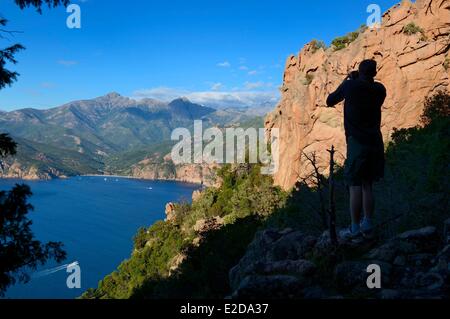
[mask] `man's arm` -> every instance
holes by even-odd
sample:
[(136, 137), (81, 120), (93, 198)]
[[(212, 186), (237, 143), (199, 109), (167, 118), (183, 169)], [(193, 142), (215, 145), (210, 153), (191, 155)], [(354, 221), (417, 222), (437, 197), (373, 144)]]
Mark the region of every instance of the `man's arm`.
[(344, 95), (345, 90), (345, 86), (347, 81), (347, 78), (337, 89), (337, 90), (329, 95), (327, 99), (327, 106), (329, 107), (333, 107), (344, 100), (345, 98), (345, 93)]
[(387, 91), (384, 85), (380, 83), (378, 83), (379, 85), (379, 97), (380, 105), (382, 106), (384, 103), (387, 97)]

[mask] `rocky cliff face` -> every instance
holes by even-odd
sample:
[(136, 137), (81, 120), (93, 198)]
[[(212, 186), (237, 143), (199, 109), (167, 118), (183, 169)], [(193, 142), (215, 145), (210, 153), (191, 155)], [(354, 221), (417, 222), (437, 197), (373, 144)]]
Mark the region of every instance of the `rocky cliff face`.
[(35, 166), (29, 166), (23, 165), (16, 161), (9, 164), (4, 162), (3, 169), (0, 169), (0, 178), (6, 178), (28, 180), (49, 180), (53, 178), (67, 178), (64, 174), (59, 171), (55, 169), (49, 169), (45, 170), (39, 169)]
[(220, 166), (213, 164), (187, 164), (175, 165), (172, 161), (169, 154), (161, 161), (163, 162), (153, 160), (158, 156), (152, 156), (138, 163), (131, 168), (131, 176), (135, 178), (155, 180), (165, 180), (185, 182), (189, 183), (202, 184), (209, 187), (212, 186), (217, 186), (221, 183), (216, 179), (216, 169)]
[[(335, 90), (348, 73), (356, 68), (362, 60), (370, 58), (378, 61), (379, 73), (376, 79), (386, 86), (388, 94), (383, 110), (382, 132), (385, 140), (389, 140), (394, 128), (406, 128), (419, 124), (425, 98), (440, 90), (450, 90), (450, 60), (449, 56), (450, 40), (450, 0), (418, 0), (414, 3), (404, 1), (387, 11), (383, 16), (381, 29), (368, 29), (362, 32), (355, 41), (342, 50), (316, 48), (313, 42), (306, 45), (297, 56), (289, 56), (286, 66), (281, 100), (275, 111), (270, 114), (266, 121), (266, 128), (280, 128), (280, 169), (274, 177), (275, 183), (286, 189), (291, 188), (300, 176), (306, 175), (311, 170), (302, 154), (316, 152), (320, 160), (319, 164), (324, 170), (328, 169), (326, 150), (334, 144), (338, 151), (338, 162), (343, 163), (346, 154), (343, 121), (343, 109), (342, 104), (333, 109), (325, 108), (327, 95)], [(418, 28), (412, 32), (408, 32), (408, 28), (413, 22)]]

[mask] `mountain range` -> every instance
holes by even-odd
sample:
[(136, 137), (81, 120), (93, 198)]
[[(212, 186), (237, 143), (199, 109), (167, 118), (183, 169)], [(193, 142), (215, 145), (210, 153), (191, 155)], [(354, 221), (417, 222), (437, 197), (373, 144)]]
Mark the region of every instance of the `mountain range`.
[(170, 139), (171, 133), (175, 128), (181, 127), (192, 129), (195, 120), (202, 120), (205, 127), (225, 127), (255, 121), (262, 124), (262, 119), (250, 110), (243, 108), (237, 109), (231, 108), (219, 110), (190, 102), (187, 98), (179, 98), (167, 103), (152, 99), (135, 100), (113, 92), (97, 98), (71, 102), (59, 107), (44, 110), (26, 109), (0, 113), (0, 130), (10, 134), (18, 143), (18, 155), (13, 159), (7, 159), (3, 176), (35, 179), (84, 174), (130, 174), (133, 165), (157, 154), (160, 161), (168, 153), (173, 143)]

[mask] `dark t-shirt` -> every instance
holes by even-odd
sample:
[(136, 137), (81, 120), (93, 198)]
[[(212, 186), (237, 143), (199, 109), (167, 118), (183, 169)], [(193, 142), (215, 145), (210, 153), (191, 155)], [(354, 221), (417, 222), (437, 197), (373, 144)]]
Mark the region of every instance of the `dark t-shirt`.
[(381, 109), (386, 97), (386, 88), (380, 83), (372, 80), (358, 79), (353, 80), (347, 80), (342, 83), (337, 90), (328, 97), (327, 101), (327, 105), (331, 107), (345, 100), (344, 109), (344, 125), (347, 138), (351, 136), (361, 143), (367, 145), (376, 145), (383, 142), (381, 131)]

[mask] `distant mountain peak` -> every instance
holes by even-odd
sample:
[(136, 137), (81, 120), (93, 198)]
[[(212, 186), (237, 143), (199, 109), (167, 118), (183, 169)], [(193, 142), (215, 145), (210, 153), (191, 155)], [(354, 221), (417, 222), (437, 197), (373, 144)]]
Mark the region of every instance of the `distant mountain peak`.
[(170, 103), (170, 104), (182, 102), (182, 103), (186, 103), (193, 104), (187, 97), (184, 96), (176, 99), (175, 99), (171, 102)]
[(119, 93), (115, 92), (111, 92), (107, 94), (106, 93), (105, 97), (113, 98), (122, 97)]

